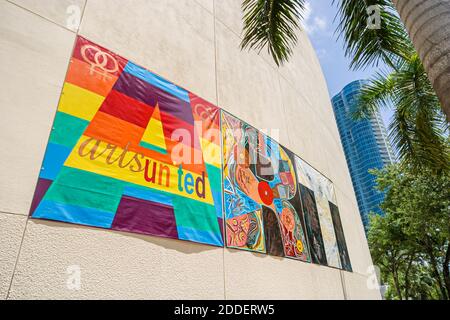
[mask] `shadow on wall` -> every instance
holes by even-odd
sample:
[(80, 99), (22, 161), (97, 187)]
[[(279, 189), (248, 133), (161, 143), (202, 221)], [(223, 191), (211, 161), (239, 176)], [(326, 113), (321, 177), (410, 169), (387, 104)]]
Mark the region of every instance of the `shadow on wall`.
[(189, 241), (169, 239), (152, 236), (113, 230), (81, 225), (64, 223), (65, 222), (58, 222), (49, 220), (37, 219), (31, 219), (35, 224), (58, 228), (64, 228), (86, 230), (91, 230), (100, 231), (106, 233), (111, 233), (134, 238), (162, 247), (169, 250), (174, 250), (186, 254), (194, 254), (206, 251), (214, 250), (222, 247), (216, 247), (193, 242)]
[(265, 254), (243, 250), (224, 247), (214, 246), (189, 241), (163, 238), (155, 236), (119, 231), (88, 226), (80, 225), (41, 219), (30, 219), (35, 224), (44, 226), (64, 229), (66, 228), (80, 230), (89, 230), (117, 234), (119, 235), (133, 238), (162, 247), (168, 250), (172, 250), (186, 254), (194, 254), (219, 249), (225, 249), (232, 254), (237, 254), (240, 252), (245, 251), (254, 256), (260, 258), (270, 258), (281, 261), (286, 259), (282, 257), (272, 256)]

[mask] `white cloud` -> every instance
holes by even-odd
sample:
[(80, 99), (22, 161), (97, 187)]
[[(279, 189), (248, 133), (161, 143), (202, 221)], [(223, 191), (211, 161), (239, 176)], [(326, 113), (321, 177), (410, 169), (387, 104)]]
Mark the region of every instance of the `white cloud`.
[(324, 59), (328, 57), (328, 53), (327, 50), (326, 50), (322, 48), (323, 49), (318, 49), (317, 48), (316, 53), (319, 59)]
[(311, 4), (309, 2), (305, 2), (305, 4), (302, 16), (303, 16), (304, 20), (305, 21), (306, 21), (310, 18), (312, 10), (311, 9)]
[(317, 16), (315, 17), (314, 18), (314, 25), (317, 29), (321, 31), (325, 31), (327, 27), (327, 21), (322, 17)]
[(305, 6), (303, 14), (303, 26), (307, 33), (311, 35), (317, 32), (322, 32), (326, 31), (327, 27), (328, 26), (327, 21), (324, 17), (317, 15), (315, 15), (313, 10), (309, 1), (305, 2)]

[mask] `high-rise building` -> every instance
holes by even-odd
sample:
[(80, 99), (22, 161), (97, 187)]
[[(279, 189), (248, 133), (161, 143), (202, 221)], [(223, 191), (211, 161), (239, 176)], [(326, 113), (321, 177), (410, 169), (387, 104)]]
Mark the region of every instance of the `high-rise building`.
[(366, 230), (368, 226), (368, 216), (371, 211), (382, 215), (379, 205), (383, 200), (384, 194), (378, 191), (374, 188), (376, 184), (374, 176), (367, 171), (374, 168), (380, 168), (393, 162), (395, 158), (390, 144), (388, 140), (386, 130), (379, 112), (367, 119), (355, 120), (352, 116), (352, 112), (356, 109), (358, 101), (357, 100), (364, 82), (363, 80), (357, 80), (345, 86), (343, 90), (332, 98), (332, 103), (339, 132), (356, 195), (361, 217)]

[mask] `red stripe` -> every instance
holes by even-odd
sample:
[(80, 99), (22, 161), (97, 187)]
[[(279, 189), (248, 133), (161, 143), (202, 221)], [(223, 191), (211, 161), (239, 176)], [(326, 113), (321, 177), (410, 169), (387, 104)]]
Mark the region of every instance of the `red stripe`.
[[(154, 110), (154, 108), (140, 101), (130, 97), (113, 89), (107, 97), (100, 108), (100, 111), (138, 126), (145, 129), (146, 128)], [(163, 112), (160, 110), (161, 120), (163, 127), (164, 134), (167, 140), (171, 140), (173, 134), (176, 129), (177, 133), (181, 133), (183, 137), (186, 135), (191, 139), (183, 139), (182, 143), (193, 148), (201, 149), (200, 142), (197, 132), (193, 126), (178, 118), (170, 114)]]
[(101, 74), (112, 74), (116, 76), (120, 76), (128, 61), (120, 56), (106, 49), (83, 38), (84, 37), (77, 36), (76, 44), (73, 53), (73, 57), (88, 63), (92, 68), (92, 70)]
[(109, 114), (126, 121), (134, 124), (145, 129), (150, 119), (153, 112), (154, 108), (119, 92), (114, 90), (113, 89), (106, 98), (101, 106), (100, 111)]

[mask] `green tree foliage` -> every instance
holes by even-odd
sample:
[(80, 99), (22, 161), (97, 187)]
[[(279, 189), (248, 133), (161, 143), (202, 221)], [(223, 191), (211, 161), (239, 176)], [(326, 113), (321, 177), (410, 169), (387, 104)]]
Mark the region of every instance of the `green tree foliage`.
[(412, 50), (411, 54), (404, 58), (397, 58), (393, 69), (386, 72), (380, 72), (363, 88), (358, 109), (355, 113), (356, 118), (366, 117), (383, 108), (392, 108), (394, 113), (389, 129), (391, 141), (395, 144), (403, 163), (418, 171), (428, 167), (434, 175), (450, 169), (449, 145), (446, 136), (448, 125), (442, 112), (440, 104), (430, 83), (418, 55)]
[(375, 215), (371, 216), (368, 240), (374, 263), (380, 267), (383, 282), (389, 285), (387, 296), (394, 299), (450, 299), (450, 278), (449, 274), (450, 250), (450, 175), (446, 173), (436, 176), (426, 169), (419, 173), (407, 167), (396, 164), (382, 169), (371, 171), (377, 176), (378, 190), (386, 192), (385, 200), (380, 206), (385, 213), (384, 217)]
[[(410, 41), (401, 21), (399, 19), (391, 0), (333, 0), (333, 3), (338, 5), (339, 15), (338, 13), (339, 23), (337, 31), (344, 40), (346, 52), (346, 55), (352, 59), (351, 65), (354, 69), (358, 69), (373, 65), (378, 65), (381, 61), (389, 65), (393, 66), (395, 60), (399, 57), (407, 57), (412, 46)], [(376, 5), (380, 11), (380, 28), (366, 28), (369, 16), (368, 7)]]
[(243, 23), (244, 21), (243, 39), (241, 43), (241, 49), (252, 48), (259, 50), (259, 51), (266, 47), (277, 65), (281, 65), (291, 56), (293, 49), (297, 42), (297, 37), (295, 32), (299, 27), (299, 23), (302, 17), (302, 13), (304, 9), (305, 0), (243, 0), (242, 7), (244, 14)]
[[(389, 133), (403, 163), (418, 171), (428, 167), (434, 175), (450, 169), (450, 161), (448, 147), (448, 141), (445, 137), (448, 133), (448, 126), (440, 104), (417, 53), (411, 43), (405, 29), (396, 12), (391, 0), (340, 0), (339, 5), (339, 15), (340, 21), (338, 31), (345, 41), (346, 55), (352, 58), (352, 66), (356, 69), (376, 65), (383, 61), (388, 67), (373, 77), (363, 90), (358, 109), (355, 113), (356, 118), (368, 117), (381, 108), (392, 108), (394, 112), (394, 117), (389, 129)], [(380, 28), (372, 29), (362, 25), (368, 16), (367, 8), (372, 5), (377, 5), (380, 11)]]

